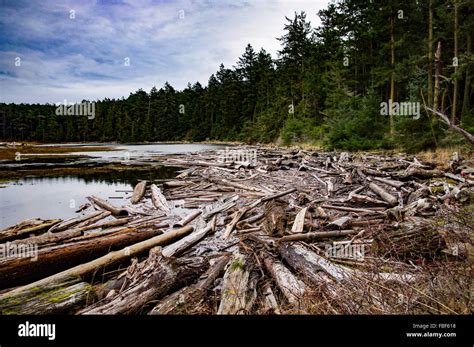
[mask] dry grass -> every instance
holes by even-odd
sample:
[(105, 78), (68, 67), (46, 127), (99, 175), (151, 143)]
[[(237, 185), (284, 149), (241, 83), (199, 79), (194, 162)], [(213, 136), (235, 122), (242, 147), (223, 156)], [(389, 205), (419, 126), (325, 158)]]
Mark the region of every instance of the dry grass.
[(449, 162), (452, 158), (454, 152), (457, 152), (461, 157), (468, 158), (472, 157), (474, 154), (469, 148), (457, 147), (450, 147), (446, 148), (438, 148), (435, 150), (424, 151), (420, 152), (415, 155), (420, 161), (431, 163), (435, 165), (438, 169), (445, 170), (449, 170)]

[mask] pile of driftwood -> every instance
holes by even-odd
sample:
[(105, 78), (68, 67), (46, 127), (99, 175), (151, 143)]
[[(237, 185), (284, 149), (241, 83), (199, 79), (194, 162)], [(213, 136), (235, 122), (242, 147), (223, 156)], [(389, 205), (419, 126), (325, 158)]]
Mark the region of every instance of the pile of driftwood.
[[(229, 154), (216, 151), (154, 158), (158, 164), (183, 168), (175, 179), (161, 182), (138, 182), (126, 206), (118, 206), (97, 196), (88, 197), (89, 202), (78, 210), (79, 216), (68, 220), (30, 220), (0, 231), (0, 245), (4, 255), (0, 260), (0, 314), (40, 314), (63, 313), (88, 314), (138, 314), (357, 313), (465, 313), (466, 307), (460, 304), (449, 305), (428, 292), (434, 282), (428, 267), (442, 264), (443, 269), (463, 269), (472, 243), (472, 220), (457, 229), (441, 224), (440, 211), (452, 216), (470, 204), (474, 183), (472, 163), (453, 155), (449, 170), (439, 170), (432, 165), (407, 156), (316, 152), (293, 149), (266, 148), (245, 146), (230, 148), (236, 158), (249, 158), (243, 161), (229, 160)], [(454, 295), (469, 297), (469, 290), (459, 274)], [(19, 256), (21, 247), (30, 251), (30, 256)]]

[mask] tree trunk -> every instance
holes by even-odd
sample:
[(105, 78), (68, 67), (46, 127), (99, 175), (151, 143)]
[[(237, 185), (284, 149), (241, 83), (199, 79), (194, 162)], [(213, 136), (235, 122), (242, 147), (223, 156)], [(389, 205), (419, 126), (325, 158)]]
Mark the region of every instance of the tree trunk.
[[(456, 124), (457, 101), (458, 97), (458, 79), (457, 75), (458, 65), (457, 61), (454, 67), (454, 82), (453, 97), (452, 106), (451, 123)], [(459, 0), (453, 0), (454, 4), (454, 59), (458, 60), (458, 39), (459, 33), (458, 20), (458, 16)]]
[[(124, 232), (109, 237), (66, 244), (45, 249), (39, 251), (37, 260), (33, 262), (29, 259), (20, 258), (5, 262), (0, 265), (0, 287), (7, 288), (33, 281), (65, 269), (68, 269), (55, 275), (42, 279), (30, 285), (39, 286), (49, 281), (72, 276), (81, 276), (116, 262), (126, 260), (132, 256), (143, 252), (155, 246), (166, 244), (193, 231), (193, 227), (186, 227), (181, 229), (173, 230), (161, 235), (155, 236), (161, 230), (142, 230), (128, 229)], [(102, 257), (68, 270), (69, 267), (102, 256)], [(132, 245), (116, 252), (109, 252), (114, 249), (118, 249), (128, 245)]]
[(135, 187), (130, 201), (132, 204), (136, 204), (144, 197), (146, 189), (146, 181), (142, 181), (138, 183), (137, 183)]
[(170, 207), (166, 199), (158, 187), (154, 184), (153, 183), (150, 187), (151, 191), (152, 202), (155, 207), (156, 208), (162, 211), (167, 214), (171, 213)]
[[(469, 66), (466, 66), (465, 78), (464, 91), (463, 100), (462, 111), (462, 115), (464, 116), (468, 114), (470, 107), (470, 98), (471, 78), (469, 68)], [(468, 57), (471, 53), (472, 39), (472, 34), (469, 32), (466, 34), (467, 38), (466, 54)]]
[(48, 228), (49, 228), (62, 221), (60, 219), (50, 220), (36, 220), (28, 220), (7, 228), (0, 231), (0, 242), (4, 242), (17, 239), (20, 239), (31, 234), (39, 234), (43, 232)]
[(432, 1), (434, 0), (429, 0), (429, 11), (428, 34), (428, 107), (432, 107), (433, 97), (433, 41), (433, 6)]
[(290, 304), (298, 306), (301, 302), (308, 289), (306, 285), (300, 280), (286, 267), (278, 260), (274, 259), (267, 255), (261, 255), (264, 259), (264, 263), (265, 267), (272, 277), (277, 285), (279, 289), (283, 294)]
[(191, 314), (195, 313), (200, 314), (199, 310), (208, 293), (215, 281), (222, 273), (229, 260), (229, 256), (224, 256), (217, 259), (213, 265), (202, 275), (202, 279), (194, 285), (182, 289), (166, 297), (151, 310), (149, 314), (153, 315), (162, 314)]
[(130, 314), (139, 312), (147, 307), (150, 301), (158, 299), (173, 291), (191, 283), (207, 268), (208, 264), (207, 259), (200, 257), (178, 259), (162, 257), (159, 251), (155, 251), (150, 254), (148, 259), (141, 264), (142, 265), (132, 276), (131, 283), (121, 292), (105, 303), (99, 302), (79, 312), (81, 314)]
[(128, 215), (128, 211), (122, 208), (115, 206), (104, 200), (100, 198), (93, 196), (91, 196), (87, 198), (100, 207), (111, 212), (113, 215), (118, 216), (124, 216)]
[(246, 263), (244, 256), (239, 254), (234, 257), (224, 276), (221, 293), (221, 300), (217, 314), (245, 314), (247, 305), (247, 294), (250, 272)]
[[(393, 13), (392, 16), (390, 20), (390, 39), (391, 61), (391, 66), (390, 89), (390, 99), (393, 103), (394, 102), (395, 94), (395, 50), (394, 27), (394, 22)], [(394, 133), (394, 121), (392, 112), (390, 112), (390, 136), (393, 137)]]
[(79, 278), (60, 283), (51, 283), (40, 288), (33, 288), (28, 291), (22, 292), (16, 295), (9, 295), (3, 296), (0, 300), (0, 315), (15, 314), (27, 315), (32, 314), (36, 315), (43, 314), (63, 314), (72, 313), (83, 305), (89, 300), (93, 299), (92, 288), (88, 283), (79, 281)]

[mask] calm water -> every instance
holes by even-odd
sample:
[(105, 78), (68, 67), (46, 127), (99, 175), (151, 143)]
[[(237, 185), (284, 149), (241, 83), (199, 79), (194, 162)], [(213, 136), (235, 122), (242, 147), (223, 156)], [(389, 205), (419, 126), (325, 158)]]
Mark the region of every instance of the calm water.
[[(26, 177), (14, 182), (4, 184), (5, 188), (0, 188), (0, 229), (27, 219), (33, 218), (52, 219), (58, 218), (65, 219), (79, 215), (74, 212), (79, 206), (87, 202), (86, 196), (95, 195), (107, 199), (113, 204), (120, 205), (128, 203), (131, 193), (122, 191), (131, 191), (138, 180), (145, 180), (152, 181), (157, 179), (172, 178), (176, 176), (176, 168), (161, 167), (157, 169), (142, 171), (135, 171), (131, 170), (120, 172), (80, 175), (72, 175), (52, 177)], [(223, 148), (225, 146), (215, 145), (184, 144), (110, 145), (106, 144), (99, 144), (103, 146), (111, 146), (118, 150), (113, 152), (79, 152), (92, 157), (87, 160), (95, 161), (115, 159), (123, 160), (123, 156), (129, 156), (133, 164), (134, 159), (140, 160), (158, 154), (171, 154), (192, 152)], [(81, 144), (68, 144), (72, 146), (84, 146)], [(55, 166), (54, 161), (49, 164)]]

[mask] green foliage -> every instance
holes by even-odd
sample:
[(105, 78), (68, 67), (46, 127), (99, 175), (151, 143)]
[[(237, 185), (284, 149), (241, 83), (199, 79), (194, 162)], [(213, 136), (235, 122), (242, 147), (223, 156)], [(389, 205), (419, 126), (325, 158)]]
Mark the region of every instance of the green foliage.
[(328, 110), (330, 115), (328, 121), (328, 132), (325, 141), (325, 145), (331, 149), (354, 150), (365, 150), (379, 148), (390, 148), (390, 143), (386, 135), (389, 127), (389, 121), (388, 117), (380, 115), (380, 109), (379, 104), (374, 96), (370, 95), (366, 97), (354, 96), (347, 94), (340, 97), (340, 102), (335, 108)]
[(311, 143), (318, 139), (318, 136), (321, 128), (317, 126), (314, 119), (308, 118), (300, 118), (292, 117), (287, 119), (284, 126), (281, 131), (280, 137), (283, 145), (289, 145), (293, 143)]

